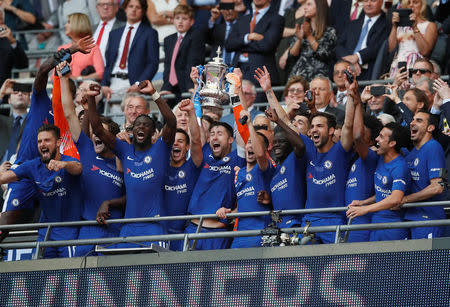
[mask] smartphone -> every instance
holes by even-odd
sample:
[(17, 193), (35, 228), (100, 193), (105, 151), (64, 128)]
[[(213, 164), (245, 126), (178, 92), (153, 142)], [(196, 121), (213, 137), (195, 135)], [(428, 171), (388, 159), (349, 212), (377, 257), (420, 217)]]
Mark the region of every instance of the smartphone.
[[(60, 63), (66, 61), (70, 62), (71, 56), (70, 52), (66, 52), (63, 57), (60, 59)], [(69, 73), (70, 73), (70, 67), (68, 64), (61, 69), (61, 75), (63, 75), (63, 76)]]
[(223, 2), (219, 3), (219, 9), (222, 10), (234, 10), (235, 5), (234, 1), (233, 3), (221, 3)]
[(407, 69), (407, 62), (405, 61), (402, 61), (398, 62), (398, 70), (400, 71), (401, 68), (404, 67), (404, 70), (401, 72), (405, 72)]
[(19, 83), (15, 82), (13, 85), (13, 91), (18, 92), (30, 93), (32, 90), (32, 84)]
[(306, 90), (306, 94), (305, 96), (308, 101), (312, 101), (313, 97), (312, 91), (308, 90), (307, 92)]
[(348, 82), (351, 84), (354, 82), (354, 79), (352, 74), (346, 70), (344, 72), (347, 77)]
[(398, 26), (405, 27), (411, 27), (413, 23), (412, 22), (409, 17), (412, 13), (412, 9), (402, 8), (394, 10), (397, 12), (398, 12), (400, 19), (398, 23)]
[(372, 86), (370, 89), (370, 94), (373, 96), (381, 96), (385, 94), (386, 93), (386, 89), (385, 86)]

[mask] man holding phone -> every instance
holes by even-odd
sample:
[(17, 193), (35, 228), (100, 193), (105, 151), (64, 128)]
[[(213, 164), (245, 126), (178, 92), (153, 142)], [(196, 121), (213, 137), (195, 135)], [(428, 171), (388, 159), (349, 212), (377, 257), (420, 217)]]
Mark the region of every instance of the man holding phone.
[(0, 151), (1, 161), (3, 162), (10, 159), (12, 155), (16, 154), (18, 144), (24, 127), (27, 114), (27, 109), (30, 104), (30, 98), (31, 86), (26, 84), (20, 84), (8, 78), (3, 84), (0, 90), (0, 97), (3, 98), (4, 96), (9, 95), (8, 102), (11, 108), (11, 116), (0, 115)]

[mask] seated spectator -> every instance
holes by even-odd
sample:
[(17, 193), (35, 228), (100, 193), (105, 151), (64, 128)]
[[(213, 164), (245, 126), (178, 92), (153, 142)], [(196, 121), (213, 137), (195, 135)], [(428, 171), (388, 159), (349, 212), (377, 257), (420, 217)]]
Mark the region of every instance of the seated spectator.
[[(104, 68), (103, 60), (100, 49), (97, 44), (91, 51), (91, 52), (87, 54), (78, 53), (73, 55), (71, 65), (72, 77), (80, 79), (92, 79), (101, 80), (103, 76)], [(92, 36), (92, 27), (90, 23), (89, 18), (87, 15), (80, 13), (75, 13), (68, 16), (68, 21), (65, 27), (65, 32), (72, 40), (72, 42), (59, 47), (58, 50), (67, 48), (78, 41), (83, 37), (88, 36)]]
[(371, 87), (379, 86), (383, 86), (380, 84), (374, 84), (371, 86), (366, 86), (363, 91), (361, 95), (361, 99), (363, 103), (367, 104), (366, 113), (370, 114), (369, 115), (378, 117), (379, 115), (383, 114), (385, 97), (383, 95), (371, 93)]
[(392, 26), (389, 38), (389, 52), (392, 52), (398, 46), (397, 54), (392, 63), (390, 75), (393, 77), (397, 71), (398, 67), (398, 62), (407, 62), (407, 68), (413, 67), (414, 63), (418, 58), (427, 57), (431, 54), (437, 39), (437, 31), (436, 24), (425, 19), (426, 0), (411, 0), (402, 2), (402, 7), (412, 9), (412, 13), (409, 17), (412, 22), (412, 26), (398, 26), (398, 22), (400, 21), (399, 13), (394, 11), (392, 14)]
[(311, 81), (313, 77), (319, 74), (326, 76), (329, 74), (329, 67), (330, 63), (334, 58), (334, 51), (336, 44), (337, 38), (335, 29), (327, 26), (328, 10), (327, 0), (307, 0), (305, 4), (305, 18), (310, 21), (305, 21), (301, 27), (296, 26), (296, 33), (294, 41), (290, 48), (290, 56), (299, 57), (291, 72), (290, 76), (300, 75)]
[[(201, 33), (192, 28), (194, 21), (194, 14), (192, 8), (186, 5), (178, 5), (174, 11), (174, 22), (177, 32), (169, 36), (164, 39), (164, 52), (165, 54), (163, 83), (161, 94), (173, 94), (177, 95), (176, 102), (181, 98), (181, 93), (186, 92), (194, 87), (190, 77), (191, 67), (204, 64), (204, 41)], [(172, 100), (171, 105), (176, 104)]]
[[(222, 52), (221, 56), (226, 64), (230, 66), (234, 61), (234, 59), (236, 52), (226, 50), (224, 46), (226, 40), (231, 32), (231, 27), (235, 24), (237, 19), (239, 15), (237, 11), (234, 9), (235, 5), (235, 0), (221, 0), (219, 6), (214, 7), (211, 11), (211, 17), (208, 23), (206, 38), (207, 43), (211, 46), (211, 50), (210, 57), (213, 58), (217, 56), (217, 50), (220, 45)], [(220, 7), (224, 6), (226, 9)]]
[(359, 80), (367, 80), (371, 78), (373, 67), (379, 51), (383, 42), (387, 39), (389, 32), (385, 14), (381, 9), (384, 0), (363, 0), (363, 14), (357, 19), (348, 24), (344, 32), (340, 34), (336, 49), (336, 57), (347, 61), (358, 67), (358, 71), (361, 71), (358, 77)]
[(296, 0), (299, 5), (297, 8), (290, 8), (286, 10), (284, 15), (285, 23), (282, 37), (283, 37), (279, 44), (276, 54), (277, 66), (280, 77), (280, 83), (285, 84), (292, 68), (295, 63), (295, 59), (291, 58), (288, 62), (289, 54), (289, 47), (293, 38), (295, 35), (295, 26), (297, 23), (300, 27), (303, 22), (304, 18), (304, 5), (307, 0)]
[(10, 28), (5, 24), (4, 19), (4, 11), (0, 9), (0, 28), (3, 29), (0, 33), (0, 48), (1, 52), (0, 67), (0, 84), (3, 84), (5, 80), (11, 77), (11, 72), (13, 68), (23, 69), (28, 67), (28, 58), (23, 49), (21, 45), (14, 37)]

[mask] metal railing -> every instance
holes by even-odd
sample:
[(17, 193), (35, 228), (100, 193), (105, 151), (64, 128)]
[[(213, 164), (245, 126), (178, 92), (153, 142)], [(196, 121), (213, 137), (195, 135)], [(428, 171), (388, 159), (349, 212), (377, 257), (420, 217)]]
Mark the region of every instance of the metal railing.
[[(96, 221), (84, 221), (41, 223), (6, 225), (0, 225), (0, 231), (17, 231), (24, 230), (28, 231), (37, 229), (46, 228), (46, 233), (44, 241), (36, 242), (22, 242), (16, 243), (0, 242), (0, 249), (36, 248), (35, 258), (39, 258), (41, 253), (41, 248), (50, 247), (107, 244), (128, 243), (184, 240), (183, 251), (195, 249), (196, 241), (200, 239), (244, 237), (259, 236), (263, 235), (263, 229), (240, 231), (226, 231), (210, 233), (200, 233), (201, 227), (204, 220), (208, 218), (217, 218), (216, 214), (206, 214), (204, 215), (168, 216), (158, 217), (137, 218), (123, 219), (114, 219), (108, 220), (108, 224), (122, 223), (120, 224), (131, 223), (156, 222), (164, 221), (200, 219), (196, 233), (185, 233), (165, 235), (153, 235), (109, 238), (62, 240), (60, 241), (48, 241), (51, 229), (55, 227), (73, 227), (94, 225), (98, 225)], [(348, 225), (337, 225), (285, 228), (280, 229), (282, 233), (291, 234), (301, 234), (308, 235), (318, 233), (331, 232), (335, 232), (335, 244), (342, 243), (341, 234), (344, 232), (363, 230), (395, 229), (400, 228), (446, 226), (450, 226), (450, 219), (444, 219), (442, 220), (412, 221), (398, 222), (365, 224), (351, 225), (351, 219)], [(335, 207), (333, 208), (323, 208), (309, 209), (287, 210), (278, 211), (278, 215), (296, 215), (316, 213), (337, 213), (346, 211), (349, 207)], [(450, 206), (450, 200), (446, 201), (409, 203), (402, 206), (404, 208), (439, 206)], [(263, 216), (270, 215), (274, 211), (258, 211), (254, 212), (236, 213), (226, 215), (229, 218), (237, 218)], [(190, 249), (190, 241), (194, 241)]]

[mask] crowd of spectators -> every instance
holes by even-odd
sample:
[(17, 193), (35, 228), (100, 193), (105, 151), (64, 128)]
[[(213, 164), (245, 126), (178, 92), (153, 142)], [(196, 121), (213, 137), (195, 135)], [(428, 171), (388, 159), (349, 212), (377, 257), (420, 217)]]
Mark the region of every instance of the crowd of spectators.
[[(117, 0), (0, 0), (0, 39), (4, 56), (0, 58), (0, 98), (10, 105), (10, 116), (0, 116), (0, 182), (4, 191), (4, 203), (0, 224), (22, 222), (40, 204), (42, 222), (82, 220), (97, 220), (99, 226), (53, 228), (49, 240), (83, 239), (106, 237), (223, 231), (233, 227), (238, 230), (262, 229), (270, 223), (264, 216), (229, 221), (226, 214), (237, 212), (350, 206), (347, 213), (318, 213), (283, 217), (279, 227), (338, 225), (352, 219), (354, 224), (441, 219), (446, 217), (442, 207), (402, 209), (404, 203), (447, 199), (445, 170), (450, 166), (449, 148), (450, 130), (448, 125), (450, 88), (440, 77), (450, 71), (447, 42), (449, 33), (449, 1), (441, 0), (429, 4), (424, 0), (394, 2), (379, 0), (233, 1)], [(233, 68), (232, 112), (227, 115), (220, 106), (199, 107), (194, 104), (199, 88), (199, 66), (216, 55)], [(445, 234), (442, 227), (351, 232), (350, 242), (440, 237)], [(138, 223), (106, 227), (109, 218), (129, 218), (186, 214), (216, 214), (217, 218), (189, 221)], [(261, 237), (198, 240), (196, 249), (236, 248), (261, 246)], [(92, 245), (74, 249), (70, 247), (47, 248), (44, 257), (61, 257), (95, 255)], [(37, 68), (33, 88), (11, 78), (12, 68)], [(123, 125), (98, 115), (113, 100), (122, 100), (119, 110), (124, 116)], [(29, 62), (26, 52), (40, 49), (51, 53), (51, 57)], [(392, 83), (358, 86), (359, 81), (379, 79), (384, 76), (393, 78)], [(318, 243), (334, 243), (334, 234), (318, 232), (313, 240)], [(156, 104), (163, 121), (150, 117), (150, 100)], [(167, 242), (142, 242), (138, 244), (118, 244), (117, 247), (138, 247), (151, 243), (163, 245)], [(15, 30), (42, 29), (41, 33), (15, 35)], [(171, 250), (182, 250), (181, 241), (170, 243)], [(272, 90), (273, 85), (285, 86), (281, 96)], [(180, 98), (184, 92), (192, 92), (192, 100)], [(254, 102), (267, 102), (268, 108), (258, 108)], [(53, 97), (49, 97), (46, 86), (53, 85)], [(39, 231), (39, 241), (45, 238), (45, 229)], [(164, 99), (166, 94), (174, 94), (174, 99)]]

